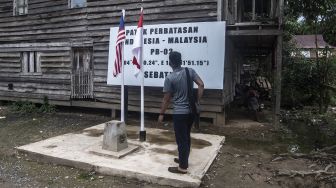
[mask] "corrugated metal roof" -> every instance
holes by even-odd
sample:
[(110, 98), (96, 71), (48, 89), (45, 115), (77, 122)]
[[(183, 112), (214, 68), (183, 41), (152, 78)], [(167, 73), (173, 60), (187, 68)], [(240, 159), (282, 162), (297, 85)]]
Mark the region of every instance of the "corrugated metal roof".
[[(306, 49), (316, 48), (315, 41), (315, 35), (295, 35), (292, 40), (296, 45), (297, 48), (301, 48)], [(317, 37), (318, 45), (319, 48), (325, 48), (327, 46), (331, 48), (336, 48), (335, 46), (332, 46), (325, 42), (322, 35), (318, 35)]]

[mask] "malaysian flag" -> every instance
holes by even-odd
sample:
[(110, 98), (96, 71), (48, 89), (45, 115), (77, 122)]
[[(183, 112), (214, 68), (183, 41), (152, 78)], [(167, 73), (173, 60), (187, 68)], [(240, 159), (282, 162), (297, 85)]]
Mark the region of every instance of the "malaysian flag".
[(117, 75), (121, 73), (123, 64), (123, 57), (122, 59), (123, 53), (123, 44), (126, 37), (125, 32), (124, 20), (125, 14), (125, 10), (123, 10), (122, 13), (122, 15), (120, 19), (120, 23), (119, 27), (118, 34), (116, 42), (116, 53), (114, 65), (113, 76), (116, 77), (117, 77)]

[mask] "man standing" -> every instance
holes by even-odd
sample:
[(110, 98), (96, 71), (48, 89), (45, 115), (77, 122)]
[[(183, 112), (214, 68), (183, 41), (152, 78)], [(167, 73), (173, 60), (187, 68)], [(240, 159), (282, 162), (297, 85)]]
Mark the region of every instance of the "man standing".
[(190, 77), (191, 82), (190, 87), (192, 86), (194, 81), (198, 86), (198, 97), (196, 102), (199, 103), (204, 91), (204, 84), (202, 80), (192, 68), (182, 68), (181, 66), (182, 62), (181, 55), (179, 52), (172, 51), (169, 55), (169, 64), (173, 71), (171, 74), (166, 77), (163, 90), (164, 96), (158, 121), (162, 123), (166, 109), (168, 108), (171, 98), (172, 98), (174, 106), (173, 115), (174, 128), (176, 141), (178, 148), (178, 157), (173, 160), (180, 165), (177, 167), (169, 167), (168, 172), (184, 174), (187, 173), (188, 163), (188, 157), (189, 159), (191, 141), (190, 136), (190, 132), (194, 118), (190, 105), (188, 95), (188, 89), (187, 76), (186, 69), (188, 69)]

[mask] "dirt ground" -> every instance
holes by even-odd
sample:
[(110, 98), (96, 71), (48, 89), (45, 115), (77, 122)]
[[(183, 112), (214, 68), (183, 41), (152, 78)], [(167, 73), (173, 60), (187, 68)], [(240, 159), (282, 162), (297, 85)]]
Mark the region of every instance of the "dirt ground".
[[(30, 160), (28, 156), (18, 153), (14, 147), (42, 140), (51, 137), (71, 132), (79, 131), (85, 128), (105, 122), (110, 120), (109, 111), (102, 111), (86, 109), (59, 109), (55, 114), (39, 114), (21, 115), (13, 113), (9, 110), (8, 106), (0, 105), (0, 187), (4, 188), (11, 187), (121, 187), (129, 188), (138, 187), (166, 187), (126, 178), (110, 176), (106, 176), (69, 167), (41, 163)], [(235, 124), (240, 125), (239, 120), (233, 120), (228, 122), (229, 126), (223, 127), (216, 127), (205, 121), (201, 122), (201, 132), (203, 133), (223, 135), (226, 136), (226, 141), (215, 161), (202, 181), (201, 187), (299, 187), (336, 187), (336, 183), (320, 181), (314, 176), (307, 176), (303, 177), (299, 176), (290, 177), (286, 176), (278, 176), (279, 172), (285, 170), (311, 171), (324, 169), (328, 164), (321, 164), (305, 159), (282, 158), (280, 161), (276, 154), (288, 152), (288, 144), (280, 132), (273, 130), (270, 125), (252, 124), (246, 124), (249, 126), (235, 126)], [(146, 126), (151, 127), (158, 127), (155, 121), (156, 117), (153, 115), (146, 115)], [(138, 125), (138, 118), (137, 114), (132, 114), (129, 118), (129, 125)], [(171, 123), (168, 118), (168, 126), (159, 127), (164, 129), (171, 129)], [(332, 171), (335, 171), (335, 167), (331, 166)]]

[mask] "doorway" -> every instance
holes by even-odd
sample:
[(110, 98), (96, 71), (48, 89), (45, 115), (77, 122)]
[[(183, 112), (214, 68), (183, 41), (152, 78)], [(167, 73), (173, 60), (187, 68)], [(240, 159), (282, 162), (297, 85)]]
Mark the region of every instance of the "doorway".
[(84, 47), (86, 48), (73, 48), (72, 51), (72, 61), (71, 82), (71, 98), (74, 99), (93, 99), (94, 95), (93, 94), (93, 72), (92, 57), (92, 53), (93, 49), (89, 47)]

